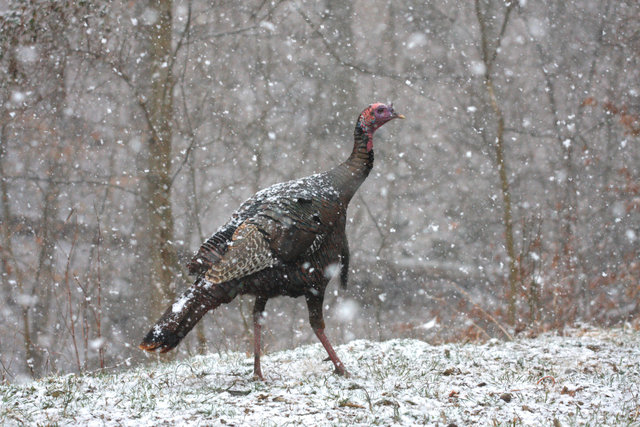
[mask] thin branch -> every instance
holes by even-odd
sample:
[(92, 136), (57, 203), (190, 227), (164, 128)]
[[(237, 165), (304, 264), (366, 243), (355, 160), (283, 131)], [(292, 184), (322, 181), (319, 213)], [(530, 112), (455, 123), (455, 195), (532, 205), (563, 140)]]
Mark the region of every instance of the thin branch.
[[(490, 54), (489, 50), (488, 33), (484, 14), (481, 9), (479, 0), (475, 1), (476, 16), (480, 29), (482, 57), (485, 66), (484, 83), (489, 101), (489, 105), (495, 115), (496, 123), (496, 130), (494, 148), (496, 157), (495, 159), (500, 182), (503, 202), (503, 220), (505, 231), (505, 248), (507, 252), (509, 267), (508, 282), (509, 286), (508, 299), (509, 313), (508, 313), (510, 324), (515, 324), (517, 280), (516, 258), (513, 235), (513, 214), (511, 202), (511, 191), (506, 167), (504, 144), (504, 115), (495, 93), (492, 72), (492, 65), (496, 58), (497, 52), (501, 42), (501, 38), (504, 33), (511, 9), (515, 3), (509, 3), (503, 21), (494, 52)], [(483, 138), (488, 139), (486, 132), (482, 132)]]
[(363, 74), (386, 77), (400, 82), (405, 86), (416, 93), (425, 98), (439, 104), (441, 103), (435, 99), (427, 95), (423, 91), (416, 88), (411, 85), (407, 84), (407, 81), (422, 81), (429, 84), (429, 80), (424, 76), (416, 75), (402, 75), (393, 73), (383, 70), (374, 70), (363, 64), (353, 62), (343, 59), (309, 17), (305, 12), (298, 8), (297, 10), (303, 19), (320, 39), (325, 48), (331, 57), (341, 65), (348, 68), (353, 69)]
[(220, 38), (228, 36), (241, 34), (253, 30), (261, 28), (259, 24), (255, 24), (250, 26), (237, 29), (204, 35), (202, 37), (194, 38), (192, 42), (188, 42), (188, 44), (198, 41), (202, 41), (204, 39), (213, 39)]
[(154, 140), (160, 140), (157, 132), (155, 128), (144, 96), (138, 92), (137, 88), (133, 83), (132, 79), (125, 73), (120, 64), (106, 59), (101, 55), (92, 51), (81, 49), (73, 49), (72, 52), (76, 53), (80, 53), (91, 56), (95, 59), (101, 61), (107, 65), (112, 73), (119, 77), (131, 90), (145, 118), (145, 120)]
[(39, 183), (41, 182), (58, 185), (81, 185), (104, 186), (115, 189), (137, 196), (142, 197), (137, 191), (118, 185), (102, 181), (82, 179), (70, 180), (65, 180), (48, 178), (33, 176), (6, 176), (2, 178), (9, 182), (22, 181), (27, 181)]
[(381, 243), (377, 251), (376, 256), (380, 254), (381, 251), (384, 247), (387, 237), (378, 223), (369, 206), (365, 200), (359, 192), (358, 194), (359, 198), (369, 216), (374, 224), (376, 229), (381, 237)]
[(182, 99), (185, 121), (187, 125), (187, 129), (190, 141), (190, 143), (185, 152), (184, 158), (182, 160), (170, 181), (170, 186), (172, 186), (175, 180), (189, 159), (190, 155), (194, 149), (196, 145), (196, 141), (195, 134), (187, 105), (185, 93), (184, 82), (181, 82), (180, 87), (181, 87)]
[(507, 26), (511, 12), (516, 4), (516, 0), (511, 0), (513, 1), (508, 2), (507, 6), (499, 34), (498, 35), (496, 47), (492, 55), (491, 62), (492, 64), (496, 60), (498, 52), (500, 48)]
[(512, 1), (507, 4), (507, 7), (495, 45), (493, 52), (489, 53), (488, 31), (485, 24), (485, 18), (480, 6), (479, 0), (475, 1), (476, 16), (480, 27), (481, 43), (481, 51), (486, 68), (485, 75), (490, 75), (502, 42), (510, 15), (516, 3), (515, 1)]
[[(65, 281), (70, 325), (69, 328), (72, 339), (76, 362), (79, 370), (82, 370), (79, 354), (75, 331), (75, 322), (71, 294), (71, 290), (69, 276), (71, 260), (72, 256), (78, 236), (77, 217), (76, 215), (76, 225), (73, 240), (72, 238), (71, 247), (67, 259), (64, 277)], [(67, 220), (74, 214), (74, 211), (73, 210)]]
[(476, 303), (473, 300), (472, 296), (464, 289), (455, 282), (451, 282), (454, 287), (462, 294), (467, 298), (470, 303), (482, 313), (492, 322), (497, 326), (510, 341), (513, 340), (513, 336), (500, 324), (496, 318), (489, 313)]
[(172, 57), (171, 56), (169, 67), (173, 68), (178, 54), (184, 42), (185, 38), (188, 38), (188, 34), (190, 33), (192, 13), (192, 2), (189, 0), (188, 5), (187, 22), (186, 22), (184, 31), (182, 32), (174, 50)]
[(105, 364), (104, 360), (105, 356), (104, 344), (102, 341), (102, 295), (101, 272), (101, 252), (100, 252), (102, 240), (102, 236), (100, 224), (100, 217), (96, 209), (97, 231), (97, 242), (96, 246), (97, 252), (97, 315), (96, 320), (97, 338), (99, 341), (99, 347), (98, 352), (100, 368), (104, 370)]

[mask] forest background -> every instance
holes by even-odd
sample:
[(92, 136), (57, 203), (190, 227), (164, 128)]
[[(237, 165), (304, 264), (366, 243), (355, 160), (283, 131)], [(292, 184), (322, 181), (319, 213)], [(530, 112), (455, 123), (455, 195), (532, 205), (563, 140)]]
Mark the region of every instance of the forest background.
[[(376, 135), (376, 163), (372, 173), (350, 205), (348, 229), (352, 258), (348, 291), (329, 286), (326, 298), (328, 336), (338, 344), (357, 338), (415, 337), (432, 342), (532, 334), (581, 322), (605, 326), (640, 320), (640, 4), (633, 0), (432, 2), (261, 0), (241, 2), (160, 0), (133, 2), (115, 0), (107, 2), (1, 1), (0, 10), (0, 378), (8, 383), (55, 372), (77, 372), (138, 363), (146, 358), (136, 347), (144, 332), (190, 279), (182, 267), (202, 241), (222, 225), (241, 201), (270, 184), (329, 169), (349, 155), (356, 115), (372, 101), (391, 101), (408, 119), (385, 127)], [(243, 297), (207, 316), (177, 351), (176, 358), (203, 351), (249, 350), (251, 297)], [(265, 340), (266, 352), (315, 341), (303, 302), (283, 298), (269, 301)]]

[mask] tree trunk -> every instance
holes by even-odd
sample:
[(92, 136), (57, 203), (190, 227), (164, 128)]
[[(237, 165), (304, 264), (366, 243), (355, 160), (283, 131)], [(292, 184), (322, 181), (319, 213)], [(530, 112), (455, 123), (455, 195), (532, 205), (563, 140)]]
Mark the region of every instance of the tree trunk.
[(508, 320), (511, 325), (515, 325), (516, 315), (516, 300), (518, 275), (514, 239), (511, 194), (504, 151), (504, 118), (503, 111), (498, 102), (495, 92), (492, 71), (509, 18), (512, 9), (515, 3), (511, 3), (507, 6), (500, 29), (495, 39), (493, 49), (489, 45), (489, 31), (486, 20), (487, 12), (483, 13), (480, 7), (480, 2), (476, 0), (475, 4), (477, 20), (479, 24), (481, 39), (481, 55), (485, 67), (484, 82), (490, 106), (496, 121), (496, 131), (493, 146), (495, 153), (495, 160), (500, 182), (503, 205), (503, 211), (502, 218), (505, 236), (505, 247), (508, 259), (508, 287), (507, 291), (508, 307)]
[(152, 0), (149, 5), (158, 12), (157, 20), (148, 26), (151, 80), (146, 110), (150, 134), (148, 140), (149, 150), (147, 179), (148, 221), (148, 233), (150, 265), (149, 279), (151, 286), (151, 304), (149, 314), (152, 318), (157, 318), (163, 313), (166, 304), (175, 296), (174, 281), (177, 259), (173, 245), (174, 227), (171, 199), (171, 165), (173, 97), (172, 92), (173, 85), (172, 64), (172, 0)]

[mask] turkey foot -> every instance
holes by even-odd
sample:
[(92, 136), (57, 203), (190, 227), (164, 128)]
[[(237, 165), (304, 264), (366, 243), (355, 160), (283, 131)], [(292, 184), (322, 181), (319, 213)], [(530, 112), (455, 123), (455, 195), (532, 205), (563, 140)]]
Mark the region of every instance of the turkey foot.
[(324, 329), (315, 329), (314, 331), (316, 335), (320, 341), (323, 345), (328, 354), (330, 360), (334, 363), (335, 369), (335, 373), (342, 376), (349, 377), (350, 375), (338, 357), (335, 351), (328, 340), (324, 333)]
[(261, 371), (259, 359), (258, 358), (254, 364), (254, 369), (253, 380), (256, 381), (260, 381), (264, 382), (264, 378)]

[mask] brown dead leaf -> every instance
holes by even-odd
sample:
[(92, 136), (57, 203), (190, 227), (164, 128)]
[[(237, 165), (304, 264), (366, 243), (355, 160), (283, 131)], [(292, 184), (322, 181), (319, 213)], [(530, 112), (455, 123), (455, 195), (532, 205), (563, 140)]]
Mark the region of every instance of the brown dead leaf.
[(364, 406), (347, 401), (345, 401), (339, 403), (339, 407), (346, 407), (353, 408), (364, 409)]

